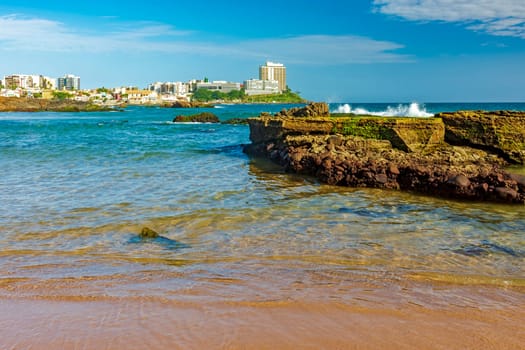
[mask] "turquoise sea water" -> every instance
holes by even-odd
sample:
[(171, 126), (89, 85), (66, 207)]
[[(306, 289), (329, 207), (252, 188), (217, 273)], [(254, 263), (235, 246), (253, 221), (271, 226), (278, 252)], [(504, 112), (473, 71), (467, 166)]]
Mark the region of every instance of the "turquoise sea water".
[[(407, 279), (449, 282), (470, 285), (525, 286), (525, 207), (450, 201), (394, 191), (340, 188), (320, 184), (316, 180), (282, 172), (280, 168), (264, 160), (248, 158), (240, 146), (249, 142), (248, 126), (204, 124), (177, 124), (170, 122), (175, 115), (200, 112), (193, 110), (130, 107), (123, 112), (89, 113), (0, 113), (0, 280), (0, 293), (33, 294), (76, 293), (82, 295), (139, 295), (145, 293), (177, 298), (189, 290), (199, 290), (198, 298), (241, 298), (246, 295), (298, 296), (297, 282), (314, 288), (325, 283), (349, 283), (353, 280), (395, 283)], [(222, 119), (255, 116), (262, 111), (275, 112), (292, 106), (274, 105), (224, 105), (211, 110)], [(426, 104), (426, 113), (463, 109), (504, 109), (525, 110), (525, 104)], [(162, 235), (160, 239), (142, 240), (137, 236), (143, 227), (150, 227)], [(386, 111), (388, 104), (350, 104), (352, 108), (361, 108), (374, 112)], [(323, 297), (344, 297), (344, 291), (334, 289)], [(332, 110), (344, 104), (333, 104)], [(90, 281), (87, 289), (82, 281)]]

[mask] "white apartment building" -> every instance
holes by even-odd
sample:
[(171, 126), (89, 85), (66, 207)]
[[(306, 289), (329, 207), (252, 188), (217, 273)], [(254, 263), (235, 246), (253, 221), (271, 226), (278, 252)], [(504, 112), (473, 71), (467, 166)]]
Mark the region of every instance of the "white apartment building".
[(197, 82), (196, 85), (196, 90), (201, 89), (206, 89), (214, 91), (219, 91), (223, 93), (228, 93), (228, 92), (241, 89), (241, 83), (222, 81), (213, 81), (211, 82)]
[(275, 80), (250, 79), (244, 82), (245, 94), (248, 95), (258, 95), (271, 94), (275, 94), (279, 93), (279, 82)]
[(2, 85), (7, 89), (13, 90), (19, 88), (26, 90), (34, 91), (42, 89), (54, 89), (56, 84), (55, 79), (40, 75), (15, 74), (6, 76), (2, 79)]
[(176, 96), (185, 97), (189, 91), (189, 84), (181, 82), (154, 82), (156, 83), (149, 84), (147, 90), (153, 91), (162, 96), (167, 95), (174, 95)]

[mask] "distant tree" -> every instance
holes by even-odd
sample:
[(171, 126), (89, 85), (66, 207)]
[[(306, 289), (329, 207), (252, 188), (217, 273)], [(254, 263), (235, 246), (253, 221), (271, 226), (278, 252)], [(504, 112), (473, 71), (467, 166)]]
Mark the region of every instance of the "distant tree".
[(211, 97), (212, 100), (218, 100), (223, 99), (224, 95), (222, 92), (216, 90), (212, 92)]
[(70, 93), (63, 91), (54, 91), (53, 94), (53, 98), (56, 99), (62, 100), (70, 98), (72, 95)]
[(209, 101), (213, 99), (212, 94), (212, 92), (208, 89), (200, 88), (196, 90), (193, 95), (193, 100), (200, 101)]
[(226, 96), (228, 100), (242, 100), (245, 94), (245, 90), (243, 89), (239, 90), (233, 90), (227, 93)]

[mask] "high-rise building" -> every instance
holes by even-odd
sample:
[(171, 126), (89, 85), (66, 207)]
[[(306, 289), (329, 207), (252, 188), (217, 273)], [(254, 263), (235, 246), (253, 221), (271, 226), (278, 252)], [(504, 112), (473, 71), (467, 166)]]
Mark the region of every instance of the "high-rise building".
[(57, 79), (57, 89), (60, 90), (80, 90), (80, 77), (68, 74), (63, 77)]
[(279, 92), (285, 91), (287, 87), (286, 80), (286, 68), (283, 64), (267, 61), (266, 64), (259, 67), (259, 80), (273, 80), (278, 81), (279, 87)]
[(21, 88), (24, 89), (35, 89), (40, 87), (39, 83), (40, 81), (38, 75), (14, 74), (13, 75), (5, 76), (3, 80), (6, 88), (11, 89)]

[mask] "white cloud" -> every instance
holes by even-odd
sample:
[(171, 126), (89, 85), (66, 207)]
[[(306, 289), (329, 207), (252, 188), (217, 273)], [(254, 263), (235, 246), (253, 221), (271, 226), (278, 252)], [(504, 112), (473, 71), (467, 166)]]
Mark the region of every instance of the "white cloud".
[(465, 23), (470, 30), (486, 32), (493, 35), (518, 37), (525, 39), (525, 0), (491, 0), (374, 0), (374, 9), (380, 13), (398, 16), (409, 20), (422, 21), (439, 21)]
[(62, 53), (75, 52), (99, 53), (104, 52), (149, 52), (215, 55), (238, 57), (276, 58), (290, 63), (307, 64), (338, 64), (392, 62), (403, 62), (411, 60), (411, 57), (397, 53), (403, 46), (393, 42), (381, 41), (359, 36), (342, 36), (314, 35), (241, 41), (233, 43), (205, 42), (192, 38), (193, 32), (176, 30), (173, 26), (159, 23), (135, 23), (119, 28), (102, 28), (95, 31), (71, 27), (64, 23), (47, 19), (22, 17), (18, 15), (0, 16), (0, 50), (42, 52), (58, 52)]

